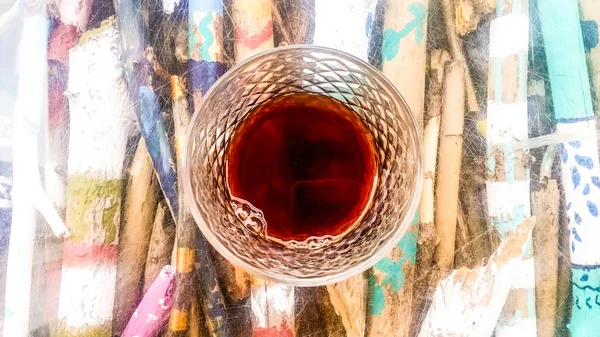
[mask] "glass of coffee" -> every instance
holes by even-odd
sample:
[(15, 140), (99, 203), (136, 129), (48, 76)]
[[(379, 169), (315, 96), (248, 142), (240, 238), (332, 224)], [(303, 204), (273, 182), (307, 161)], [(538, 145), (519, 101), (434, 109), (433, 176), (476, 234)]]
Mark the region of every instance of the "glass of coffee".
[(369, 268), (402, 237), (408, 228), (417, 208), (422, 182), (422, 154), (419, 128), (403, 98), (381, 73), (366, 63), (343, 52), (317, 46), (287, 46), (254, 56), (230, 70), (208, 92), (188, 129), (183, 182), (189, 207), (203, 234), (218, 251), (234, 264), (261, 278), (298, 286), (313, 286), (339, 281)]

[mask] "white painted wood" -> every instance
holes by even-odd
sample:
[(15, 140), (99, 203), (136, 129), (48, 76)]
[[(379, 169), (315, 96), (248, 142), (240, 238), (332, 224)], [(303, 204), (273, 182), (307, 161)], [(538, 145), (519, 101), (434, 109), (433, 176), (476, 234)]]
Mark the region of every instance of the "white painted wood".
[[(529, 218), (517, 226), (516, 230), (508, 232), (498, 249), (490, 258), (486, 265), (471, 270), (464, 268), (453, 271), (451, 275), (439, 283), (436, 289), (431, 306), (425, 318), (418, 336), (423, 337), (451, 336), (458, 337), (487, 337), (492, 335), (514, 279), (519, 271), (519, 266), (531, 242), (531, 236), (535, 219)], [(514, 337), (520, 335), (526, 330), (521, 327), (509, 330), (515, 333)], [(524, 326), (529, 327), (531, 322), (525, 322)]]
[(368, 21), (374, 22), (375, 12), (376, 0), (315, 0), (315, 27), (313, 44), (333, 48), (349, 53), (366, 61), (368, 56), (369, 37), (371, 32), (366, 29), (371, 26)]

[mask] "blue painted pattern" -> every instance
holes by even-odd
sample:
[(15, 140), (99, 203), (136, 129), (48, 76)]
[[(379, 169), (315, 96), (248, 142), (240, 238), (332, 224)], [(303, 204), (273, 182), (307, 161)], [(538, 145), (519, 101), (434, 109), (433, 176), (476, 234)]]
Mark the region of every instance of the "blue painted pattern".
[(586, 266), (572, 265), (572, 284), (573, 288), (572, 315), (571, 323), (568, 326), (573, 336), (599, 336), (598, 332), (597, 325), (590, 326), (587, 322), (591, 321), (596, 322), (600, 319), (600, 270), (594, 266)]
[(593, 164), (592, 158), (586, 156), (576, 155), (574, 157), (576, 162), (581, 166), (588, 169), (592, 169), (594, 165)]
[[(600, 179), (598, 175), (598, 166), (596, 145), (589, 142), (573, 141), (560, 145), (560, 154), (563, 168), (563, 179), (565, 191), (568, 202), (566, 206), (569, 217), (571, 243), (572, 261), (576, 262), (585, 261), (590, 252), (594, 250), (598, 238), (592, 233), (597, 233), (598, 219), (600, 213), (598, 204), (600, 196)], [(593, 124), (588, 123), (580, 126), (587, 132), (594, 133)]]
[(571, 180), (573, 185), (575, 189), (579, 186), (581, 180), (581, 176), (577, 167), (573, 167), (571, 170)]

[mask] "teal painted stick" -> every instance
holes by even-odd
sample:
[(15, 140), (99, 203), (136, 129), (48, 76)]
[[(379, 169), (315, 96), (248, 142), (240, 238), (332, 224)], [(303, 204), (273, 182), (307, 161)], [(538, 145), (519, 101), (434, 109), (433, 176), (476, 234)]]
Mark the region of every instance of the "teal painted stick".
[[(600, 336), (598, 325), (600, 318), (600, 229), (598, 215), (598, 207), (600, 196), (600, 174), (596, 141), (572, 141), (560, 145), (560, 155), (562, 167), (562, 179), (564, 187), (569, 226), (572, 270), (572, 315), (569, 327), (572, 337)], [(570, 132), (586, 137), (597, 137), (593, 113), (590, 86), (581, 31), (578, 3), (574, 0), (538, 0), (539, 11), (547, 59), (558, 132)]]

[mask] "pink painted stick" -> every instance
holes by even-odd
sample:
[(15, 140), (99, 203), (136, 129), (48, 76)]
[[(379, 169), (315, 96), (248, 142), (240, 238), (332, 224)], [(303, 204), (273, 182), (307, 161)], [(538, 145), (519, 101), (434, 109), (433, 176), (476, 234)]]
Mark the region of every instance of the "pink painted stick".
[(166, 265), (146, 293), (128, 323), (121, 337), (155, 337), (162, 327), (166, 324), (172, 303), (175, 272), (174, 268), (169, 265)]

